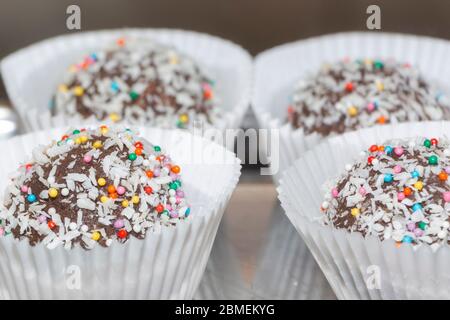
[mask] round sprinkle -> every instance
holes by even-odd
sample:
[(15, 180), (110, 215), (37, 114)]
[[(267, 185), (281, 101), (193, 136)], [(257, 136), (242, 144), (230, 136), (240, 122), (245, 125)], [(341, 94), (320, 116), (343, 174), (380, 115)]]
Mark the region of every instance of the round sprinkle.
[(105, 186), (106, 184), (106, 180), (103, 178), (99, 178), (97, 181), (98, 185), (101, 186)]
[(393, 175), (391, 174), (385, 174), (384, 177), (384, 182), (389, 183), (393, 181)]
[(352, 208), (351, 211), (351, 215), (355, 217), (359, 215), (360, 213), (360, 209), (358, 208)]
[(58, 190), (55, 188), (50, 188), (48, 191), (48, 193), (49, 197), (54, 198), (56, 198), (58, 195)]
[(32, 203), (36, 201), (37, 200), (36, 195), (32, 194), (29, 194), (27, 197), (27, 201), (30, 203)]
[(96, 241), (100, 240), (101, 236), (100, 232), (96, 231), (95, 230), (92, 234), (91, 238), (95, 241)]
[(415, 189), (419, 190), (419, 191), (423, 189), (423, 183), (420, 181), (416, 181), (418, 182), (414, 183), (414, 185), (413, 185)]
[(117, 232), (117, 236), (119, 239), (123, 239), (127, 237), (128, 233), (125, 229), (122, 229)]
[(93, 148), (98, 149), (102, 147), (102, 142), (99, 140), (95, 141), (93, 144)]
[(134, 204), (138, 204), (140, 200), (139, 196), (134, 195), (132, 198), (132, 203)]
[(137, 159), (137, 155), (135, 153), (131, 153), (128, 155), (128, 159), (132, 161), (136, 160)]
[(64, 196), (70, 195), (69, 194), (69, 189), (67, 188), (63, 188), (61, 191), (61, 195)]
[(119, 195), (123, 195), (126, 191), (126, 189), (122, 186), (118, 186), (117, 189), (117, 194)]
[(121, 204), (123, 208), (124, 207), (128, 207), (129, 206), (129, 202), (127, 200), (123, 200)]
[(86, 155), (83, 157), (83, 161), (86, 163), (90, 163), (92, 160), (92, 156), (88, 155)]
[(438, 157), (435, 155), (433, 155), (428, 158), (428, 163), (431, 165), (437, 165), (438, 163)]

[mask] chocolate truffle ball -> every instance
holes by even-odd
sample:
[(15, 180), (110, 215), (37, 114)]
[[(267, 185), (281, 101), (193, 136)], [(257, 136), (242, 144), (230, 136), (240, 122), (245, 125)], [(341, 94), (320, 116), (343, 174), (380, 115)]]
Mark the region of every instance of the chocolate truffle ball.
[(107, 120), (115, 122), (125, 121), (134, 124), (143, 124), (167, 128), (189, 128), (196, 120), (206, 126), (213, 126), (220, 117), (216, 99), (213, 92), (213, 83), (200, 69), (198, 65), (190, 58), (178, 52), (174, 49), (146, 39), (129, 38), (131, 39), (120, 38), (110, 47), (87, 56), (77, 64), (71, 66), (63, 81), (59, 86), (53, 101), (53, 113), (85, 119), (93, 116), (100, 121)]
[(6, 209), (1, 212), (1, 233), (20, 239), (28, 239), (31, 245), (42, 243), (51, 249), (61, 246), (69, 249), (77, 245), (90, 250), (96, 245), (109, 246), (115, 241), (122, 243), (131, 237), (142, 239), (147, 233), (161, 226), (174, 226), (189, 215), (190, 209), (185, 199), (180, 178), (180, 169), (161, 148), (142, 139), (129, 130), (120, 130), (104, 126), (94, 129), (70, 131), (58, 141), (46, 146), (38, 146), (33, 151), (33, 160), (20, 167), (7, 188), (4, 203)]
[(449, 241), (450, 189), (450, 145), (448, 139), (424, 138), (413, 138), (415, 139), (387, 141), (381, 145), (372, 145), (355, 164), (346, 166), (347, 172), (334, 181), (322, 205), (326, 223), (335, 228), (377, 237), (381, 240), (392, 239), (399, 244), (409, 243), (415, 245), (426, 244), (436, 247)]
[(441, 120), (450, 118), (450, 112), (445, 97), (432, 87), (419, 75), (418, 71), (407, 64), (403, 64), (388, 60), (366, 60), (353, 61), (347, 60), (325, 65), (315, 74), (305, 79), (300, 81), (292, 96), (292, 102), (288, 109), (288, 121), (293, 128), (302, 128), (306, 134), (316, 133), (322, 136), (327, 136), (379, 124), (431, 120)]

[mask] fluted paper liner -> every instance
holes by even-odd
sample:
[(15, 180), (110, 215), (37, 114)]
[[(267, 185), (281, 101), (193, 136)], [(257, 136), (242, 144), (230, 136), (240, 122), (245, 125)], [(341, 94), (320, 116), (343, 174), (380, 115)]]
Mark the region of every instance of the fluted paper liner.
[[(78, 247), (68, 250), (61, 247), (51, 250), (40, 244), (33, 247), (25, 240), (17, 240), (10, 236), (0, 238), (0, 297), (10, 299), (191, 299), (202, 277), (223, 212), (236, 185), (240, 174), (239, 160), (230, 152), (218, 145), (180, 130), (169, 130), (138, 128), (139, 134), (147, 140), (160, 145), (182, 168), (182, 178), (186, 196), (191, 206), (191, 216), (174, 227), (162, 227), (158, 230), (147, 232), (145, 239), (141, 240), (132, 237), (124, 244), (115, 242), (108, 248), (98, 246), (89, 251)], [(0, 143), (2, 150), (8, 150), (9, 156), (0, 159), (0, 189), (4, 190), (8, 182), (8, 174), (13, 171), (31, 155), (31, 150), (39, 144), (47, 144), (67, 130), (54, 129), (16, 137)], [(206, 159), (206, 164), (191, 156), (202, 154)], [(81, 280), (79, 290), (75, 279), (79, 274)]]
[(48, 107), (50, 101), (69, 66), (85, 55), (102, 49), (116, 40), (120, 37), (126, 36), (151, 39), (164, 44), (172, 46), (196, 61), (215, 83), (215, 89), (220, 100), (219, 107), (224, 111), (223, 118), (217, 125), (219, 129), (228, 128), (239, 128), (249, 104), (252, 72), (252, 59), (248, 52), (239, 46), (229, 41), (216, 37), (195, 32), (172, 29), (113, 29), (107, 30), (78, 33), (51, 38), (37, 43), (13, 53), (2, 60), (1, 67), (2, 76), (9, 96), (22, 121), (24, 132), (53, 128), (59, 124), (72, 125), (89, 122), (96, 122), (95, 118), (83, 119), (79, 117), (71, 117), (63, 114), (52, 116)]
[(377, 237), (371, 236), (364, 238), (358, 233), (350, 233), (345, 230), (339, 230), (321, 224), (318, 220), (323, 213), (319, 209), (324, 197), (323, 183), (338, 176), (344, 169), (345, 164), (356, 160), (361, 150), (366, 150), (371, 144), (382, 143), (387, 139), (410, 138), (415, 136), (434, 137), (450, 137), (450, 122), (422, 122), (383, 126), (360, 130), (329, 139), (307, 152), (283, 173), (278, 190), (282, 205), (288, 217), (307, 244), (339, 299), (450, 299), (450, 274), (447, 269), (450, 264), (450, 249), (447, 243), (434, 252), (426, 244), (416, 248), (406, 244), (396, 247), (393, 240), (380, 241)]
[(417, 67), (424, 78), (446, 93), (450, 93), (450, 87), (448, 83), (450, 71), (450, 45), (448, 41), (426, 37), (402, 34), (371, 32), (345, 32), (322, 36), (285, 44), (262, 52), (255, 58), (254, 77), (251, 104), (261, 128), (280, 128), (280, 168), (273, 178), (277, 184), (282, 171), (288, 168), (296, 159), (323, 139), (321, 135), (315, 134), (305, 135), (302, 129), (296, 129), (287, 124), (287, 108), (296, 83), (300, 80), (318, 71), (322, 63), (332, 63), (346, 57), (351, 59), (364, 58), (378, 58), (387, 59), (392, 58), (400, 62), (408, 62)]

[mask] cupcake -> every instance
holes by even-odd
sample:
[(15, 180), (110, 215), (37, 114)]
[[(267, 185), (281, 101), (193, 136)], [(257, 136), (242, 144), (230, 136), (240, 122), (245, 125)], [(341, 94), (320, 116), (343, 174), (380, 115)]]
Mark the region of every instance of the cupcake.
[[(262, 53), (255, 60), (255, 81), (252, 104), (261, 127), (279, 130), (279, 164), (273, 156), (277, 151), (272, 145), (266, 152), (269, 158), (267, 162), (272, 162), (272, 172), (277, 183), (281, 172), (289, 167), (296, 159), (323, 139), (366, 127), (406, 122), (443, 120), (450, 119), (450, 112), (446, 84), (440, 82), (450, 70), (450, 66), (444, 58), (450, 48), (449, 44), (444, 41), (422, 37), (394, 34), (359, 32), (347, 32), (303, 40), (274, 48)], [(433, 57), (429, 56), (428, 52), (434, 52)], [(270, 87), (266, 79), (271, 79)]]
[(449, 117), (450, 112), (443, 96), (420, 76), (419, 72), (408, 64), (396, 62), (392, 60), (350, 60), (346, 59), (332, 64), (324, 64), (317, 73), (305, 79), (300, 80), (292, 95), (292, 102), (287, 110), (287, 120), (293, 129), (301, 129), (305, 135), (317, 134), (324, 137), (379, 124), (433, 120), (442, 120)]
[[(211, 127), (221, 130), (225, 128), (239, 128), (249, 105), (253, 62), (250, 54), (241, 47), (225, 39), (198, 32), (172, 29), (122, 28), (73, 33), (46, 39), (16, 51), (3, 59), (0, 64), (2, 76), (8, 96), (20, 118), (23, 131), (28, 132), (53, 128), (119, 123), (126, 123), (174, 128)], [(115, 66), (122, 74), (114, 74)]]
[(147, 232), (151, 232), (162, 226), (175, 226), (189, 216), (190, 208), (183, 191), (180, 173), (181, 169), (157, 146), (135, 136), (129, 131), (115, 131), (104, 126), (94, 130), (74, 130), (62, 136), (61, 140), (48, 146), (37, 148), (33, 151), (33, 161), (21, 166), (8, 185), (4, 201), (5, 211), (1, 214), (2, 224), (2, 232), (20, 240), (28, 240), (31, 246), (41, 243), (51, 250), (62, 245), (66, 250), (76, 246), (91, 250), (95, 245), (110, 246), (114, 241), (125, 243), (131, 236), (143, 240)]
[(147, 39), (131, 38), (119, 38), (115, 43), (86, 57), (70, 67), (58, 89), (55, 94), (52, 106), (54, 114), (64, 114), (70, 117), (80, 117), (84, 119), (92, 117), (100, 121), (109, 120), (113, 122), (123, 121), (134, 124), (147, 124), (153, 126), (168, 128), (191, 128), (194, 122), (201, 122), (213, 127), (220, 119), (217, 100), (213, 91), (213, 82), (201, 71), (199, 67), (192, 59), (172, 48)]
[[(6, 188), (2, 202), (0, 233), (0, 250), (3, 258), (0, 264), (0, 295), (4, 298), (29, 299), (191, 299), (201, 279), (222, 214), (239, 177), (240, 163), (232, 153), (217, 145), (185, 132), (140, 128), (141, 136), (134, 130), (102, 126), (86, 129), (43, 131), (2, 142), (4, 148), (10, 150), (16, 148), (15, 154), (24, 156), (24, 149), (32, 150), (32, 160), (23, 164), (12, 174), (6, 173), (16, 166), (10, 160), (4, 163), (0, 172), (1, 186)], [(202, 154), (206, 147), (209, 162), (192, 163), (191, 152)], [(48, 145), (48, 136), (59, 133), (60, 139)], [(162, 142), (162, 146), (150, 143), (149, 140)]]
[(414, 246), (429, 245), (435, 250), (442, 245), (449, 242), (450, 212), (450, 181), (448, 177), (450, 170), (450, 142), (444, 138), (440, 139), (419, 137), (412, 139), (387, 141), (380, 145), (372, 145), (362, 158), (354, 164), (347, 166), (345, 173), (333, 182), (334, 186), (328, 194), (321, 207), (324, 213), (324, 223), (336, 228), (352, 232), (360, 233), (364, 236), (373, 236), (378, 238), (382, 241), (392, 239), (399, 245), (406, 245), (410, 244)]
[[(449, 218), (450, 206), (450, 143), (447, 138), (449, 122), (423, 122), (382, 126), (357, 131), (331, 138), (310, 150), (282, 175), (279, 190), (280, 200), (287, 215), (305, 241), (339, 299), (450, 299), (449, 280), (446, 269), (450, 261), (449, 240), (450, 222)], [(299, 186), (303, 186), (303, 193), (298, 193)]]

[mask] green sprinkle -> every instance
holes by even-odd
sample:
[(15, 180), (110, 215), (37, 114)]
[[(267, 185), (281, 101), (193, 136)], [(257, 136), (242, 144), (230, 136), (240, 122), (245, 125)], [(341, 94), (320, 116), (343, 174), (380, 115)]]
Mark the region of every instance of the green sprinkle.
[(159, 146), (154, 146), (154, 150), (157, 152), (160, 152), (161, 151), (161, 147)]
[(431, 146), (431, 141), (428, 139), (427, 138), (424, 142), (424, 146), (428, 148), (432, 147)]
[(135, 153), (131, 153), (128, 155), (128, 159), (132, 161), (136, 160), (137, 159), (137, 155)]
[(77, 129), (76, 128), (73, 132), (74, 136), (75, 135), (80, 133), (80, 130)]
[(438, 163), (438, 157), (434, 155), (433, 155), (429, 157), (428, 160), (429, 164), (432, 165), (437, 165)]
[(129, 94), (130, 97), (132, 101), (134, 101), (138, 99), (139, 98), (139, 94), (134, 91), (131, 91)]

